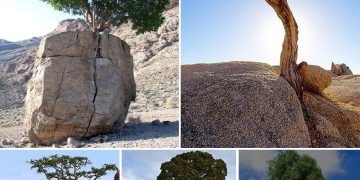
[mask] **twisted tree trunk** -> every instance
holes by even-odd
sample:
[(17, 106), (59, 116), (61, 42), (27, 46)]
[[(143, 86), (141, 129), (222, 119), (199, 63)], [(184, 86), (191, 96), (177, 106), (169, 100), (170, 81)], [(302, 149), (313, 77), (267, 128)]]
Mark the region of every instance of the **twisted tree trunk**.
[(300, 75), (299, 70), (296, 63), (297, 59), (298, 51), (297, 40), (298, 42), (298, 28), (297, 24), (289, 7), (286, 0), (265, 0), (275, 11), (277, 15), (281, 20), (283, 24), (285, 30), (285, 34), (280, 60), (280, 76), (284, 77), (294, 89), (301, 102), (303, 100), (302, 79)]

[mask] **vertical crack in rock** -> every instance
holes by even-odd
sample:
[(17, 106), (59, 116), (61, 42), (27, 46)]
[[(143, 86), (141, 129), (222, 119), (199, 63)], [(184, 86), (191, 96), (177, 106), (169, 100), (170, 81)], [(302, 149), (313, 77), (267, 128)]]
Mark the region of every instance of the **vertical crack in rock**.
[(90, 117), (90, 119), (88, 125), (86, 129), (86, 131), (82, 138), (86, 137), (86, 136), (88, 133), (92, 120), (96, 110), (95, 100), (96, 100), (97, 93), (97, 89), (96, 78), (97, 78), (96, 71), (96, 58), (94, 58), (94, 66), (93, 64), (94, 70), (93, 79), (95, 90), (92, 102), (93, 104), (93, 111)]
[(95, 115), (96, 107), (95, 102), (97, 94), (97, 88), (96, 77), (97, 79), (96, 70), (96, 60), (99, 55), (100, 38), (100, 34), (96, 34), (96, 45), (94, 59), (94, 66), (93, 64), (94, 70), (93, 79), (95, 90), (93, 100), (93, 111), (90, 117), (90, 119), (88, 125), (86, 129), (86, 131), (82, 138), (86, 137), (87, 133), (88, 135), (89, 129), (90, 127), (93, 119), (94, 113)]
[(54, 104), (52, 109), (51, 116), (49, 117), (53, 117), (54, 111), (56, 104), (57, 101), (60, 95), (61, 85), (63, 81), (66, 70), (67, 70), (68, 64), (67, 64), (64, 69), (62, 73), (61, 79), (59, 84), (58, 89), (55, 100), (54, 99)]

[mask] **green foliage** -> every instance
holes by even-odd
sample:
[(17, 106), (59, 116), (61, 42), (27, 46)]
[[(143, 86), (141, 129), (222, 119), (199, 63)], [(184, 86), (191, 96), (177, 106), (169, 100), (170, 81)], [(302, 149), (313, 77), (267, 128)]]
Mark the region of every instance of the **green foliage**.
[(185, 180), (189, 179), (204, 180), (224, 180), (227, 173), (227, 169), (226, 164), (223, 160), (219, 159), (215, 160), (211, 154), (204, 152), (196, 151), (194, 152), (189, 152), (178, 155), (174, 157), (168, 162), (164, 162), (161, 166), (161, 172), (157, 178), (159, 180), (167, 180), (171, 179), (176, 180)]
[(268, 162), (269, 164), (269, 169), (268, 174), (269, 180), (325, 180), (321, 170), (314, 159), (307, 155), (300, 155), (294, 151), (283, 151), (274, 159)]
[(111, 25), (118, 26), (129, 21), (130, 20), (133, 24), (132, 28), (136, 30), (138, 34), (139, 33), (143, 33), (149, 31), (153, 31), (157, 29), (164, 21), (164, 17), (162, 17), (162, 12), (167, 8), (165, 7), (169, 4), (169, 0), (89, 0), (41, 0), (51, 5), (54, 9), (75, 15), (83, 15), (85, 19), (93, 29), (96, 32), (100, 32), (106, 29)]
[(105, 164), (100, 168), (96, 168), (92, 167), (90, 171), (81, 170), (92, 163), (87, 157), (83, 157), (79, 156), (72, 157), (65, 155), (61, 156), (57, 155), (52, 155), (48, 157), (44, 157), (40, 159), (27, 161), (31, 165), (31, 169), (36, 169), (37, 173), (40, 173), (45, 175), (48, 180), (54, 178), (60, 180), (78, 179), (82, 177), (92, 179), (98, 179), (98, 178), (106, 175), (108, 171), (116, 171), (119, 169), (113, 164)]

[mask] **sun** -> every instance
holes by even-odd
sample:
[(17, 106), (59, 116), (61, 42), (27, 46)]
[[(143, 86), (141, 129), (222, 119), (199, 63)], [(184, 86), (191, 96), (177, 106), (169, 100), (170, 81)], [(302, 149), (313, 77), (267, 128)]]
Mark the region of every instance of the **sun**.
[[(269, 59), (267, 59), (267, 62), (272, 65), (278, 65), (280, 61), (280, 56), (282, 49), (282, 45), (285, 35), (284, 28), (281, 21), (280, 21), (275, 14), (273, 17), (264, 18), (259, 27), (261, 28), (258, 37), (262, 42), (261, 46), (262, 52), (266, 54)], [(307, 20), (307, 18), (299, 17), (295, 20), (297, 21), (299, 34), (298, 35), (298, 62), (300, 62), (307, 59), (308, 55), (312, 48), (315, 48), (316, 42), (313, 41), (317, 38), (314, 35), (316, 26), (312, 26), (310, 21)]]

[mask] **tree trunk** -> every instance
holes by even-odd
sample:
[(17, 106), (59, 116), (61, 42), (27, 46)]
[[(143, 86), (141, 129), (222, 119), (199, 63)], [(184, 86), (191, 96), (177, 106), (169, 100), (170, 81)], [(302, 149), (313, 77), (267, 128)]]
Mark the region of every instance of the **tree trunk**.
[(297, 44), (298, 38), (298, 28), (297, 24), (289, 7), (286, 0), (265, 0), (275, 11), (277, 15), (281, 20), (283, 24), (285, 30), (285, 34), (280, 60), (280, 76), (284, 77), (294, 89), (301, 102), (302, 102), (303, 98), (302, 83), (302, 79), (296, 64), (297, 58), (298, 48)]
[(120, 180), (120, 171), (118, 170), (114, 177), (114, 180)]

